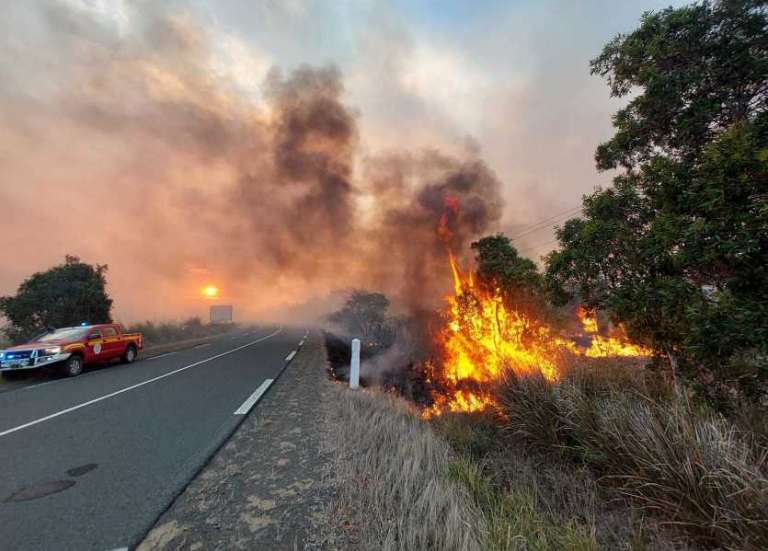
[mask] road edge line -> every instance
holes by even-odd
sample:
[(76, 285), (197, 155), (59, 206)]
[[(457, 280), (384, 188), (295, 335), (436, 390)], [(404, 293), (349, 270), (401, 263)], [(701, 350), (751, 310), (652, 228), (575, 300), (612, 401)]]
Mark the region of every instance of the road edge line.
[[(213, 445), (203, 454), (201, 463), (194, 469), (192, 473), (186, 481), (170, 500), (167, 505), (152, 521), (148, 527), (137, 540), (131, 543), (129, 548), (133, 549), (139, 546), (147, 537), (162, 516), (171, 509), (176, 500), (180, 497), (191, 483), (204, 469), (231, 438), (233, 434), (237, 431), (242, 423), (248, 418), (250, 411), (249, 413), (235, 417), (236, 420), (232, 427), (225, 432), (219, 442)], [(281, 377), (291, 362), (285, 362), (283, 366), (280, 370), (274, 377), (272, 382), (259, 399), (259, 401), (266, 396), (268, 392)], [(310, 330), (305, 333), (305, 338), (309, 338)]]
[(251, 409), (255, 406), (270, 387), (274, 381), (274, 379), (265, 379), (263, 383), (252, 393), (234, 413), (234, 415), (247, 415)]

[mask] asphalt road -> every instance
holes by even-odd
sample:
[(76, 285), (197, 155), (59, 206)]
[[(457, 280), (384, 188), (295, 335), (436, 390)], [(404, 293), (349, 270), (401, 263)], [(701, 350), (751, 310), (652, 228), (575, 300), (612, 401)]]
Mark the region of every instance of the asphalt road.
[(240, 331), (202, 346), (136, 362), (95, 370), (71, 379), (56, 379), (0, 393), (0, 550), (108, 550), (132, 548), (211, 455), (239, 424), (256, 391), (265, 387), (265, 381), (277, 377), (304, 335), (304, 331), (271, 327)]

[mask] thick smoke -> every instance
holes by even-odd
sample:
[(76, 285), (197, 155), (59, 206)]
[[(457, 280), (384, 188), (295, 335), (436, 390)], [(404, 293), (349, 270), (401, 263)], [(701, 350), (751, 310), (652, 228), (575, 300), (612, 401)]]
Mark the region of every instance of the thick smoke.
[[(92, 14), (66, 4), (56, 3), (40, 8), (21, 7), (15, 16), (36, 18), (42, 41), (55, 47), (61, 62), (50, 69), (55, 86), (47, 86), (13, 69), (13, 47), (0, 58), (2, 106), (0, 112), (6, 130), (0, 139), (6, 165), (0, 186), (0, 198), (13, 214), (3, 218), (2, 246), (17, 249), (19, 273), (8, 273), (0, 283), (8, 293), (25, 275), (73, 252), (90, 261), (110, 264), (110, 277), (119, 315), (128, 319), (180, 316), (201, 303), (196, 290), (207, 281), (219, 282), (228, 300), (253, 317), (278, 317), (283, 307), (322, 298), (341, 288), (366, 287), (388, 292), (402, 309), (414, 311), (435, 306), (449, 289), (448, 248), (462, 257), (472, 240), (496, 228), (502, 209), (498, 179), (473, 150), (458, 158), (435, 150), (362, 153), (357, 115), (344, 101), (343, 77), (335, 67), (301, 67), (286, 74), (272, 68), (256, 96), (242, 92), (230, 77), (215, 70), (214, 37), (189, 14), (163, 11), (137, 3), (129, 30), (111, 28)], [(36, 76), (45, 71), (50, 59), (30, 60), (27, 70)], [(20, 240), (30, 247), (18, 250)]]

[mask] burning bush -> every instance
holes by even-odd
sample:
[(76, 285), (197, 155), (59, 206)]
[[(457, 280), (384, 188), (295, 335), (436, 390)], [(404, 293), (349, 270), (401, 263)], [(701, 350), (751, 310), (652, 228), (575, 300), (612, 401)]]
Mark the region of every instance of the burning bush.
[[(505, 372), (511, 371), (520, 374), (538, 373), (547, 380), (556, 380), (566, 365), (576, 357), (643, 357), (651, 355), (651, 351), (630, 343), (620, 328), (608, 337), (599, 333), (595, 316), (582, 309), (580, 336), (587, 336), (588, 346), (578, 346), (577, 340), (560, 333), (547, 323), (542, 313), (543, 302), (516, 298), (527, 289), (535, 291), (535, 270), (520, 259), (504, 236), (496, 236), (491, 246), (478, 247), (477, 265), (484, 269), (477, 278), (472, 272), (463, 277), (453, 256), (449, 254), (449, 264), (454, 277), (454, 295), (448, 298), (441, 326), (432, 332), (437, 355), (424, 363), (426, 378), (432, 384), (434, 404), (424, 412), (427, 417), (446, 411), (482, 411), (493, 404), (492, 387)], [(488, 270), (498, 256), (499, 249), (508, 249), (495, 269)]]

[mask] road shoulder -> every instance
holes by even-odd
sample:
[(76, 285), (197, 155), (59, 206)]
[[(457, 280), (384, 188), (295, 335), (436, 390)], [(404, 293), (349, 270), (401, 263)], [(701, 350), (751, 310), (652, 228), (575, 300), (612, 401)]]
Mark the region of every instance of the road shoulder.
[(328, 418), (333, 386), (325, 374), (325, 351), (319, 337), (308, 340), (279, 379), (246, 418), (229, 440), (161, 517), (138, 548), (142, 551), (173, 550), (243, 549), (266, 548), (273, 550), (330, 549), (326, 535), (317, 527), (325, 524), (323, 518), (333, 497), (328, 469), (330, 464), (328, 447), (324, 443), (329, 424), (318, 421)]

